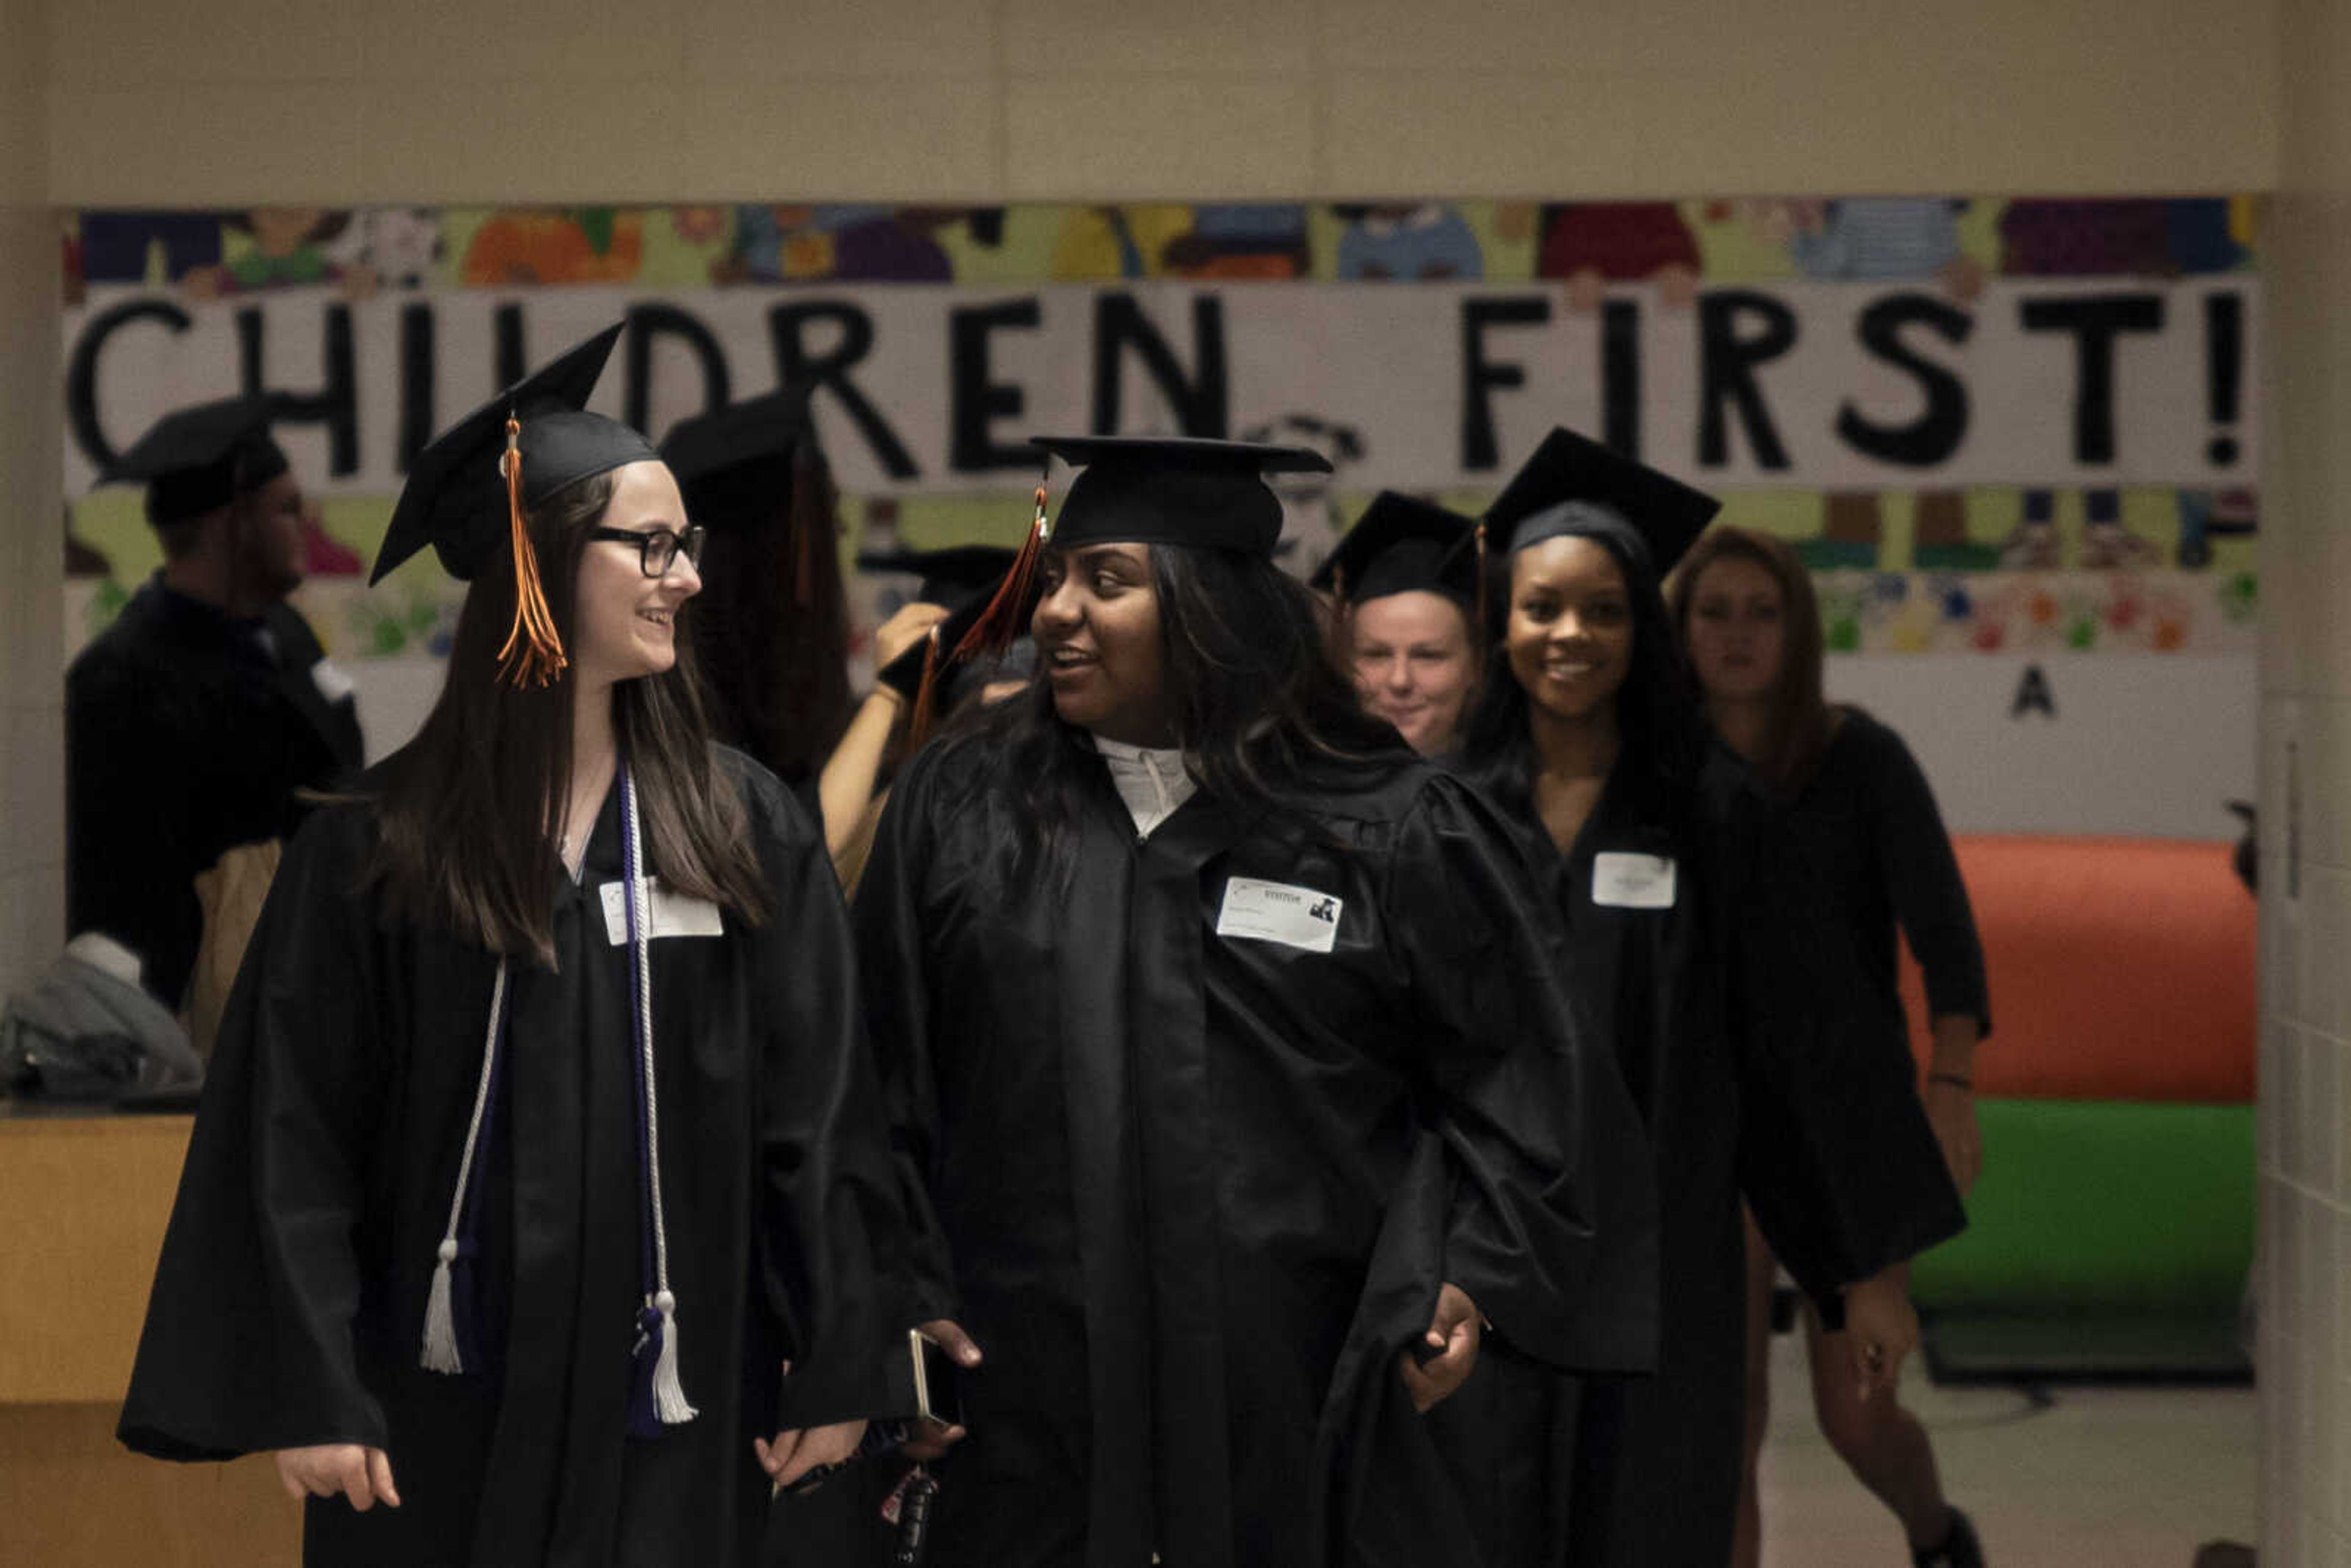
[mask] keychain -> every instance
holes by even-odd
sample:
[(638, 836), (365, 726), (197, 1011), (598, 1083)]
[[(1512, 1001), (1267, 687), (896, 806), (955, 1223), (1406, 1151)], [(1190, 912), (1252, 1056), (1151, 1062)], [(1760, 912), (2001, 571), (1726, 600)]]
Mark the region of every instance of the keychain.
[(892, 1562), (898, 1568), (919, 1568), (926, 1554), (930, 1520), (939, 1484), (924, 1465), (917, 1464), (904, 1477), (881, 1507), (883, 1520), (897, 1526), (897, 1541)]

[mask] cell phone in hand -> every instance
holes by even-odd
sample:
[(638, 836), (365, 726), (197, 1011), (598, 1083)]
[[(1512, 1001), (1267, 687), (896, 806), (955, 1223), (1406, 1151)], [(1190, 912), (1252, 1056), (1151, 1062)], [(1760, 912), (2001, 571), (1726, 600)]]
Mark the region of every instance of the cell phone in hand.
[(964, 1414), (957, 1384), (958, 1367), (945, 1347), (917, 1329), (907, 1331), (917, 1413), (921, 1421), (941, 1427), (963, 1425)]

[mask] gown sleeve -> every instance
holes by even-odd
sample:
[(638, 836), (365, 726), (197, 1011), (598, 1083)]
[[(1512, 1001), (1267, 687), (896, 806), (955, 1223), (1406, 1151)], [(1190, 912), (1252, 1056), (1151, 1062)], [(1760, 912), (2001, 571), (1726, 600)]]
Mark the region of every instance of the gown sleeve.
[(952, 1263), (929, 1195), (937, 1146), (939, 1110), (931, 1038), (932, 988), (927, 971), (920, 873), (934, 858), (933, 805), (938, 753), (935, 749), (902, 773), (881, 816), (854, 901), (853, 917), (865, 988), (866, 1010), (888, 1113), (892, 1151), (903, 1196), (914, 1232), (906, 1260), (909, 1285), (921, 1322), (955, 1315), (956, 1301)]
[(1522, 1351), (1562, 1368), (1593, 1371), (1645, 1369), (1653, 1360), (1658, 1265), (1655, 1179), (1646, 1142), (1613, 1051), (1582, 1029), (1565, 988), (1564, 936), (1531, 866), (1494, 810), (1457, 779), (1434, 780), (1401, 831), (1385, 897), (1393, 959), (1417, 1002), (1429, 1128), (1442, 1142), (1451, 1186), (1442, 1278), (1467, 1291), (1489, 1321)]
[(335, 1441), (385, 1446), (384, 1414), (360, 1377), (352, 1334), (362, 1284), (355, 1241), (376, 1111), (390, 1077), (370, 1004), (381, 984), (365, 901), (355, 891), (363, 832), (356, 807), (315, 813), (284, 856), (226, 1007), (168, 1228), (118, 1435), (132, 1449), (168, 1459), (207, 1459)]
[[(1531, 864), (1493, 809), (1458, 779), (1433, 779), (1401, 824), (1381, 895), (1390, 966), (1404, 994), (1398, 1022), (1415, 1039), (1421, 1124), (1405, 1173), (1391, 1197), (1326, 1405), (1306, 1506), (1330, 1532), (1326, 1560), (1469, 1568), (1478, 1534), (1441, 1448), (1461, 1444), (1483, 1472), (1500, 1445), (1553, 1442), (1553, 1433), (1478, 1406), (1466, 1437), (1450, 1404), (1426, 1418), (1414, 1412), (1393, 1361), (1424, 1332), (1441, 1284), (1459, 1286), (1520, 1358), (1569, 1372), (1636, 1372), (1655, 1365), (1659, 1262), (1655, 1177), (1645, 1135), (1611, 1048), (1589, 1036), (1564, 989), (1564, 936)], [(1536, 1387), (1538, 1366), (1487, 1360), (1457, 1401), (1505, 1381)]]
[(1798, 894), (1813, 884), (1773, 859), (1788, 848), (1783, 819), (1750, 790), (1740, 789), (1717, 811), (1712, 837), (1728, 925), (1728, 1022), (1740, 1066), (1741, 1113), (1738, 1162), (1741, 1191), (1775, 1254), (1834, 1328), (1842, 1320), (1841, 1291), (1955, 1235), (1967, 1221), (1913, 1081), (1907, 1054), (1867, 1036), (1866, 988), (1839, 923), (1851, 915)]
[(839, 889), (813, 824), (780, 783), (762, 772), (749, 788), (778, 909), (758, 933), (753, 969), (768, 991), (753, 1019), (760, 1030), (761, 1285), (792, 1373), (784, 1381), (778, 1426), (796, 1428), (897, 1412), (904, 1402), (892, 1377), (893, 1345), (902, 1360), (904, 1331), (917, 1320), (908, 1301), (901, 1260), (909, 1243), (909, 1222), (889, 1152), (883, 1103), (863, 1024), (855, 947)]
[(1990, 1034), (1991, 1021), (1984, 956), (1963, 878), (1930, 787), (1914, 757), (1897, 735), (1881, 727), (1865, 797), (1867, 832), (1898, 922), (1922, 969), (1930, 1016), (1973, 1016), (1982, 1034)]

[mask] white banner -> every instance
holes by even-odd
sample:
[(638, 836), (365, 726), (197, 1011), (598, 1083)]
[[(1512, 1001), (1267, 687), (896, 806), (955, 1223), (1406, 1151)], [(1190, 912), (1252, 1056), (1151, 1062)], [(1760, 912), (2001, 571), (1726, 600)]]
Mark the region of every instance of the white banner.
[(1993, 282), (1965, 304), (1931, 287), (1811, 282), (1709, 288), (1677, 305), (1640, 286), (1613, 292), (1598, 311), (1572, 310), (1562, 286), (1339, 283), (739, 287), (658, 292), (590, 287), (417, 293), (353, 302), (323, 287), (210, 302), (103, 286), (66, 313), (68, 494), (93, 484), (99, 461), (173, 406), (246, 391), (280, 400), (279, 435), (307, 482), (329, 493), (391, 495), (415, 447), (505, 382), (627, 312), (637, 321), (594, 405), (659, 434), (716, 401), (804, 380), (841, 486), (855, 494), (1025, 487), (1037, 467), (1022, 443), (1030, 433), (1192, 434), (1318, 440), (1335, 454), (1351, 489), (1495, 486), (1554, 423), (1600, 434), (1703, 486), (1917, 490), (1968, 486), (2250, 486), (2257, 474), (2259, 279), (2233, 273), (2166, 284), (2139, 279)]

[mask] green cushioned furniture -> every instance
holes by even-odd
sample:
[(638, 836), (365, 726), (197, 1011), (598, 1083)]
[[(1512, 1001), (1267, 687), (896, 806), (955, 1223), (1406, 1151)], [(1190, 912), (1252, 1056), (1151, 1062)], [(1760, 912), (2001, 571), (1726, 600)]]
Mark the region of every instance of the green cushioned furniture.
[(2241, 1375), (2243, 1368), (2237, 1323), (2252, 1254), (2255, 1222), (2254, 1113), (2251, 1106), (2005, 1100), (1983, 1100), (1979, 1108), (1985, 1148), (1984, 1174), (1969, 1201), (1970, 1229), (1914, 1263), (1914, 1296), (1928, 1325), (1930, 1360), (1939, 1376)]

